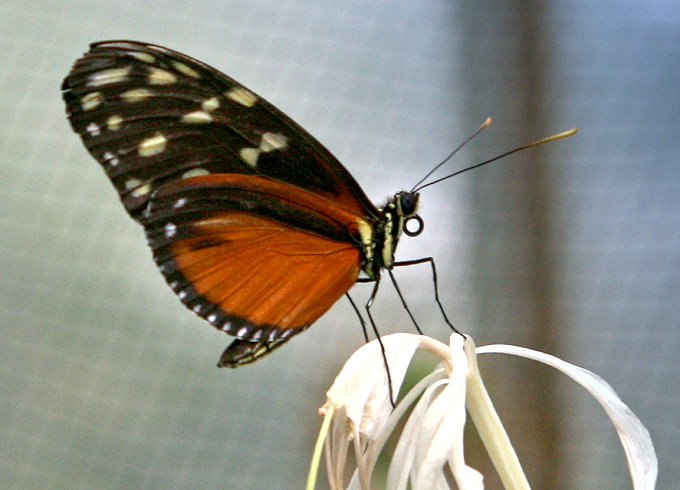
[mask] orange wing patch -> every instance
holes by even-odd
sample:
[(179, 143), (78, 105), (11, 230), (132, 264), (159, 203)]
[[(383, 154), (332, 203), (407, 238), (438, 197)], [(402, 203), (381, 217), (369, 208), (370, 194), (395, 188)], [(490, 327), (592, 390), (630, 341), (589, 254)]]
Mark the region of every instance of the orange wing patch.
[[(176, 268), (199, 297), (186, 296), (187, 305), (216, 326), (247, 340), (260, 340), (261, 336), (255, 335), (256, 330), (275, 330), (279, 332), (309, 326), (331, 307), (356, 281), (360, 267), (360, 250), (350, 243), (336, 241), (311, 233), (289, 227), (276, 221), (239, 211), (221, 211), (190, 224), (192, 236), (176, 240), (168, 247)], [(228, 319), (224, 322), (241, 328), (223, 328), (213, 320), (223, 315)], [(192, 307), (200, 297), (208, 304), (201, 308)]]

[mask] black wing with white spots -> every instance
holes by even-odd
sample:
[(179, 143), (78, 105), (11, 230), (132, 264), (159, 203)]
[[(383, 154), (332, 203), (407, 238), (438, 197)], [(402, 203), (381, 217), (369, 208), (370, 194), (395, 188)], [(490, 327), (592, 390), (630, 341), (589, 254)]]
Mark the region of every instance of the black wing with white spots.
[(193, 58), (160, 46), (130, 41), (106, 41), (92, 44), (89, 52), (77, 61), (61, 87), (72, 127), (82, 138), (87, 149), (102, 165), (117, 190), (126, 209), (135, 220), (144, 222), (144, 211), (154, 192), (163, 184), (200, 175), (220, 173), (254, 174), (278, 180), (313, 192), (360, 216), (377, 216), (377, 211), (345, 168), (323, 146), (296, 123), (263, 99), (223, 73)]

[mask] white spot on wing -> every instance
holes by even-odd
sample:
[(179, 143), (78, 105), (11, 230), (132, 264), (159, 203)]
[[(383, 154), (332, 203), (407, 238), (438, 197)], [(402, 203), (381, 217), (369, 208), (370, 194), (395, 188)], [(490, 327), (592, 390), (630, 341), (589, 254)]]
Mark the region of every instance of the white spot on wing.
[(201, 107), (205, 112), (211, 112), (218, 108), (219, 108), (220, 104), (219, 100), (216, 96), (206, 100), (202, 102)]
[(163, 152), (167, 144), (167, 138), (160, 133), (156, 135), (145, 139), (139, 144), (138, 151), (139, 155), (143, 157), (147, 157), (159, 154)]
[(243, 87), (235, 87), (230, 90), (224, 94), (228, 98), (246, 107), (251, 107), (255, 104), (257, 100), (257, 96), (245, 88)]
[(242, 327), (236, 332), (236, 336), (238, 337), (242, 337), (248, 332), (248, 328), (246, 327)]
[(127, 66), (125, 67), (108, 69), (97, 72), (91, 74), (87, 83), (88, 86), (100, 86), (124, 81), (128, 76), (132, 66)]
[(261, 152), (260, 148), (242, 148), (239, 153), (241, 159), (246, 163), (252, 167), (254, 167), (257, 165), (257, 161)]
[(264, 152), (269, 152), (273, 150), (283, 149), (287, 147), (288, 142), (288, 138), (284, 135), (277, 133), (267, 132), (262, 135), (262, 139), (260, 145), (260, 149)]
[(182, 174), (182, 178), (185, 179), (198, 176), (206, 175), (210, 174), (210, 172), (202, 168), (195, 168), (185, 172)]
[(164, 229), (164, 233), (167, 238), (171, 238), (175, 236), (177, 232), (177, 226), (173, 223), (169, 222), (165, 225)]
[(119, 158), (115, 155), (109, 151), (105, 151), (102, 156), (104, 160), (112, 166), (116, 166), (119, 162)]
[(125, 181), (125, 188), (129, 190), (139, 186), (142, 185), (142, 181), (133, 177)]
[(92, 92), (87, 94), (81, 98), (81, 106), (83, 111), (91, 110), (95, 108), (100, 105), (103, 101), (103, 95), (99, 92)]
[(134, 103), (139, 102), (147, 98), (152, 95), (151, 91), (145, 88), (137, 88), (135, 89), (131, 89), (124, 92), (119, 95), (127, 102), (130, 103)]
[(123, 119), (120, 115), (111, 115), (107, 120), (107, 128), (111, 131), (116, 131), (120, 129), (122, 125)]
[(155, 63), (156, 60), (154, 56), (148, 53), (130, 51), (132, 52), (128, 52), (128, 54), (140, 61), (151, 64)]
[(149, 193), (151, 189), (151, 185), (147, 183), (140, 186), (135, 189), (131, 192), (131, 196), (137, 198), (141, 197)]
[(178, 199), (173, 206), (173, 207), (177, 209), (181, 208), (186, 205), (187, 201), (187, 199), (183, 197), (183, 198)]
[(149, 74), (148, 78), (149, 84), (154, 85), (165, 85), (172, 84), (176, 83), (177, 79), (176, 75), (166, 70), (154, 67), (149, 68)]
[(212, 325), (217, 319), (217, 315), (215, 314), (210, 314), (207, 318), (207, 319)]
[(202, 111), (196, 111), (186, 114), (181, 117), (181, 122), (192, 124), (203, 124), (212, 122), (212, 116), (206, 112)]
[(252, 167), (256, 167), (259, 157), (262, 152), (270, 152), (277, 149), (283, 149), (287, 147), (288, 143), (288, 138), (280, 133), (265, 132), (262, 136), (260, 143), (259, 148), (248, 147), (240, 150), (239, 155), (243, 161)]
[(92, 122), (86, 126), (86, 130), (90, 136), (99, 136), (101, 133), (101, 129), (96, 123)]
[(131, 190), (130, 195), (133, 197), (137, 198), (142, 196), (148, 194), (151, 188), (150, 184), (143, 184), (142, 181), (136, 178), (129, 178), (125, 183), (125, 187), (127, 190)]
[(173, 61), (172, 64), (178, 71), (190, 77), (198, 79), (202, 77), (200, 75), (197, 71), (185, 64), (177, 61)]

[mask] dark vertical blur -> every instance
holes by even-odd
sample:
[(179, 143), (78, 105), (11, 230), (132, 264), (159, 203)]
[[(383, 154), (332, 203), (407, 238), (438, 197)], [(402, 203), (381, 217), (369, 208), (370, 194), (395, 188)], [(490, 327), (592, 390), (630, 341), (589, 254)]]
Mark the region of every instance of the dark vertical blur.
[[(539, 147), (471, 175), (471, 204), (477, 227), (477, 243), (472, 247), (476, 282), (473, 288), (479, 299), (477, 316), (479, 341), (517, 343), (547, 352), (554, 352), (555, 340), (551, 279), (554, 275), (552, 253), (550, 246), (550, 199), (554, 194), (552, 182), (543, 163), (547, 154)], [(479, 159), (545, 135), (553, 129), (546, 114), (545, 87), (546, 74), (551, 70), (551, 38), (543, 30), (545, 10), (550, 6), (542, 2), (496, 2), (487, 9), (464, 9), (465, 19), (458, 24), (466, 30), (462, 60), (468, 71), (464, 88), (467, 92), (469, 120), (480, 120), (486, 110), (496, 119), (489, 132), (506, 134), (502, 148), (476, 150)], [(560, 464), (559, 452), (555, 451), (560, 412), (554, 409), (554, 373), (521, 363), (511, 379), (505, 378), (501, 390), (512, 394), (503, 408), (503, 416), (534, 488), (555, 488)], [(502, 382), (490, 370), (489, 389), (500, 389), (494, 385)], [(493, 470), (486, 469), (490, 486), (495, 483)]]

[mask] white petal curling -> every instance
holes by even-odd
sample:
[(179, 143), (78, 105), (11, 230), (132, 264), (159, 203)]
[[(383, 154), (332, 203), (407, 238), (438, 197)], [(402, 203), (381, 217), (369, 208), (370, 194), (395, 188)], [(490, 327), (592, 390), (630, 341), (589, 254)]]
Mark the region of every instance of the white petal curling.
[(555, 357), (551, 355), (525, 348), (508, 345), (489, 345), (477, 348), (477, 353), (503, 353), (523, 357), (541, 362), (557, 369), (573, 379), (591, 393), (603, 407), (616, 429), (625, 452), (633, 485), (636, 490), (652, 490), (655, 486), (658, 469), (658, 464), (652, 441), (649, 433), (632, 411), (624, 404), (610, 385), (596, 374)]
[(609, 385), (593, 373), (546, 354), (514, 346), (496, 345), (476, 348), (470, 337), (464, 345), (468, 360), (461, 361), (463, 341), (458, 335), (452, 335), (450, 349), (436, 340), (409, 334), (397, 334), (383, 338), (393, 378), (394, 393), (398, 392), (415, 349), (422, 348), (439, 356), (443, 366), (423, 378), (402, 400), (394, 410), (390, 407), (388, 390), (382, 357), (376, 342), (364, 346), (348, 362), (328, 393), (328, 400), (321, 411), (336, 409), (330, 437), (326, 441), (326, 458), (331, 488), (343, 488), (342, 477), (351, 444), (355, 453), (357, 468), (347, 488), (370, 488), (373, 469), (385, 443), (415, 400), (420, 397), (405, 425), (388, 469), (388, 486), (395, 489), (418, 488), (447, 488), (443, 470), (447, 464), (460, 489), (482, 489), (482, 476), (464, 463), (462, 437), (465, 414), (460, 401), (466, 398), (467, 408), (497, 468), (506, 488), (529, 488), (514, 452), (483, 385), (476, 363), (475, 354), (498, 352), (516, 355), (539, 361), (557, 368), (584, 386), (602, 405), (614, 423), (625, 450), (635, 489), (653, 489), (656, 480), (657, 462), (649, 434), (632, 412), (621, 401)]
[[(431, 399), (446, 380), (440, 380), (428, 386), (413, 410), (403, 430), (400, 438), (393, 455), (393, 463), (397, 461), (397, 464), (390, 464), (388, 475), (387, 488), (402, 489), (406, 489), (414, 467), (418, 470), (417, 459), (423, 459), (423, 452), (426, 452), (427, 448), (419, 447), (422, 443), (419, 437), (419, 432), (424, 424), (423, 423)], [(431, 485), (423, 488), (436, 488)]]
[(509, 438), (487, 392), (477, 365), (477, 355), (474, 341), (468, 337), (465, 347), (470, 372), (467, 386), (466, 407), (483, 444), (505, 488), (515, 490), (529, 490), (530, 486)]
[[(327, 401), (319, 411), (324, 414), (333, 406), (336, 411), (332, 425), (330, 437), (331, 442), (326, 441), (326, 460), (331, 488), (342, 488), (342, 480), (350, 442), (352, 443), (357, 464), (357, 470), (350, 485), (360, 484), (366, 489), (375, 460), (367, 456), (377, 453), (374, 448), (376, 436), (389, 422), (392, 409), (384, 362), (378, 342), (374, 341), (361, 347), (346, 362), (327, 394)], [(427, 337), (409, 334), (395, 334), (382, 338), (390, 368), (394, 393), (398, 393), (414, 352), (423, 341), (430, 341)]]
[[(434, 371), (422, 379), (406, 393), (402, 399), (390, 415), (389, 419), (383, 426), (381, 431), (366, 452), (366, 456), (369, 461), (368, 471), (372, 472), (380, 454), (388, 440), (402, 420), (404, 416), (429, 386), (441, 379), (445, 379), (447, 376), (446, 372), (442, 367)], [(399, 458), (393, 456), (393, 459), (397, 460), (399, 465), (406, 465), (403, 461), (399, 461)]]
[(341, 488), (343, 468), (347, 457), (350, 439), (357, 459), (357, 468), (347, 488), (369, 488), (375, 463), (384, 445), (396, 426), (418, 397), (423, 393), (409, 417), (388, 469), (388, 487), (397, 489), (416, 488), (448, 489), (444, 471), (448, 465), (460, 489), (477, 490), (483, 488), (481, 474), (464, 464), (463, 433), (465, 422), (465, 386), (468, 371), (462, 336), (452, 335), (450, 347), (431, 338), (410, 334), (394, 334), (383, 338), (392, 377), (394, 393), (398, 392), (415, 350), (420, 347), (437, 355), (445, 368), (440, 368), (415, 385), (393, 411), (390, 403), (383, 359), (377, 342), (370, 343), (359, 349), (347, 362), (328, 393), (328, 399), (321, 412), (337, 407), (330, 438), (333, 442), (327, 442), (326, 460), (331, 488)]
[[(338, 407), (345, 407), (348, 417), (355, 425), (361, 433), (371, 436), (378, 432), (392, 411), (384, 362), (377, 340), (360, 347), (347, 361), (327, 393), (327, 402), (319, 411), (325, 413), (326, 405), (332, 404)], [(386, 351), (394, 393), (398, 393), (415, 350), (426, 337), (403, 333), (399, 333), (382, 337), (382, 341)]]
[[(455, 334), (451, 336), (449, 352), (450, 376), (430, 385), (421, 398), (409, 419), (398, 444), (409, 444), (414, 447), (410, 479), (412, 488), (420, 488), (445, 489), (449, 488), (444, 472), (447, 463), (459, 488), (475, 490), (483, 488), (483, 479), (481, 474), (465, 464), (463, 440), (466, 417), (465, 409), (466, 381), (468, 373), (466, 357), (463, 348), (463, 338)], [(390, 469), (406, 466), (407, 461), (400, 460), (396, 451)]]

